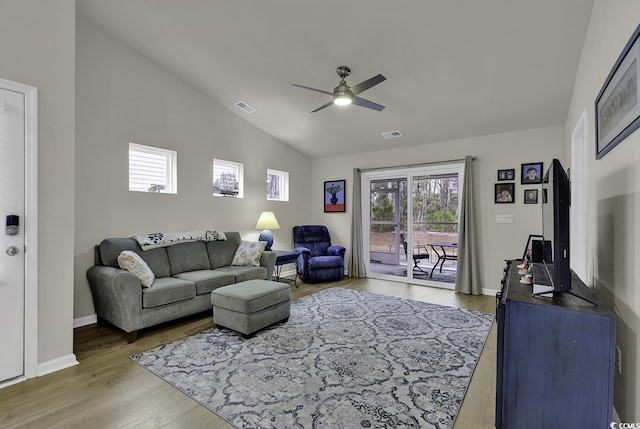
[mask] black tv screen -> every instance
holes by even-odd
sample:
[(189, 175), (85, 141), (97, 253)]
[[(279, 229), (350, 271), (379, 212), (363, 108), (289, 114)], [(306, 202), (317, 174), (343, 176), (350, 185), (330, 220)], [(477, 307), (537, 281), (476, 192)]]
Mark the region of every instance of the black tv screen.
[(546, 268), (554, 292), (562, 292), (570, 290), (571, 286), (570, 253), (569, 249), (570, 211), (570, 183), (567, 175), (559, 160), (554, 158), (543, 179), (542, 188), (542, 225), (544, 241), (551, 241), (551, 252), (543, 251), (543, 262)]

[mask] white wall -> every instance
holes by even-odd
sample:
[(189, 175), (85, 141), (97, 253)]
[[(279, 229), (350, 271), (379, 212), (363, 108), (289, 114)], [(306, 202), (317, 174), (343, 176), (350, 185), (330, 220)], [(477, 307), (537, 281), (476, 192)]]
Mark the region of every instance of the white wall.
[(0, 77), (6, 79), (37, 87), (39, 100), (38, 118), (39, 138), (39, 187), (38, 210), (39, 221), (38, 286), (38, 361), (41, 366), (55, 360), (62, 361), (76, 361), (73, 356), (72, 307), (73, 300), (74, 174), (75, 48), (75, 0), (62, 0), (54, 2), (42, 0), (4, 0), (0, 17)]
[[(91, 316), (95, 313), (85, 271), (93, 264), (93, 247), (106, 237), (122, 237), (160, 231), (181, 231), (206, 228), (239, 231), (245, 239), (257, 239), (259, 232), (253, 228), (262, 210), (274, 211), (282, 229), (273, 231), (275, 240), (274, 248), (292, 248), (292, 225), (307, 222), (311, 215), (309, 194), (311, 160), (269, 136), (177, 78), (83, 20), (77, 19), (76, 114), (76, 187), (75, 294), (74, 313), (76, 318)], [(128, 192), (128, 142), (165, 148), (177, 151), (178, 164), (177, 195)], [(212, 197), (212, 158), (217, 158), (244, 163), (245, 190), (243, 199)], [(290, 202), (266, 201), (266, 171), (267, 167), (290, 172)]]
[[(623, 374), (615, 376), (614, 405), (623, 422), (640, 422), (640, 285), (640, 229), (638, 225), (640, 214), (640, 131), (636, 131), (600, 160), (590, 154), (588, 169), (588, 224), (589, 244), (588, 253), (590, 284), (615, 312), (617, 317), (616, 332), (617, 345), (622, 349)], [(595, 121), (594, 102), (606, 78), (625, 45), (640, 22), (640, 3), (636, 0), (596, 0), (582, 54), (566, 126), (567, 140), (586, 106), (588, 113), (588, 153), (595, 154)]]
[[(541, 220), (540, 205), (524, 205), (524, 189), (537, 187), (529, 185), (521, 185), (519, 173), (522, 163), (543, 162), (545, 169), (552, 158), (557, 158), (564, 162), (564, 126), (544, 128), (424, 145), (411, 148), (393, 149), (347, 156), (319, 159), (313, 161), (313, 194), (312, 206), (315, 222), (327, 225), (335, 243), (350, 247), (352, 200), (353, 167), (368, 168), (403, 165), (459, 159), (469, 154), (479, 158), (474, 162), (477, 206), (481, 247), (479, 256), (482, 266), (483, 288), (498, 290), (505, 259), (521, 258), (529, 234), (541, 234)], [(323, 213), (323, 181), (347, 179), (347, 213)], [(516, 169), (515, 204), (494, 204), (494, 186), (497, 182), (497, 169)], [(496, 224), (495, 215), (514, 215), (514, 224)]]

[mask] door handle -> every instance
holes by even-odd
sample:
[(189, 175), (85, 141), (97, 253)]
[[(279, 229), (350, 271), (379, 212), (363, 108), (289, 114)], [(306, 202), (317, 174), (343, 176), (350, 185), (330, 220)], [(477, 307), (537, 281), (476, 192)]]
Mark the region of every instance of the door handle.
[(18, 254), (19, 253), (19, 249), (15, 246), (11, 246), (6, 249), (6, 253), (10, 256), (14, 256)]

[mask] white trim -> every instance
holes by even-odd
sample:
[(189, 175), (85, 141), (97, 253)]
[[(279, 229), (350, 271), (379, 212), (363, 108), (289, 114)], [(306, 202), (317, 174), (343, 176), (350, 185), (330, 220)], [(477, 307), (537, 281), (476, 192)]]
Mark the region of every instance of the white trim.
[(98, 315), (95, 314), (91, 315), (78, 318), (73, 319), (73, 329), (94, 324), (98, 323), (97, 322), (97, 316)]
[(0, 383), (0, 389), (11, 386), (12, 385), (17, 384), (19, 383), (27, 380), (27, 378), (23, 376), (21, 376), (2, 383)]
[(613, 411), (612, 415), (613, 421), (617, 423), (621, 423), (621, 420), (615, 408), (616, 407), (613, 407)]
[(25, 220), (24, 224), (25, 242), (25, 268), (24, 353), (24, 376), (29, 379), (38, 375), (38, 208), (37, 204), (38, 196), (38, 95), (37, 88), (0, 78), (0, 88), (6, 89), (23, 94), (25, 103)]
[(587, 270), (587, 256), (588, 236), (587, 232), (588, 194), (588, 177), (587, 173), (588, 165), (588, 134), (587, 109), (585, 108), (571, 135), (571, 170), (570, 174), (571, 188), (570, 246), (570, 257), (571, 267), (578, 276), (586, 283), (590, 283)]
[(38, 376), (42, 376), (64, 369), (80, 364), (79, 363), (76, 358), (75, 354), (71, 353), (73, 354), (66, 355), (38, 365)]

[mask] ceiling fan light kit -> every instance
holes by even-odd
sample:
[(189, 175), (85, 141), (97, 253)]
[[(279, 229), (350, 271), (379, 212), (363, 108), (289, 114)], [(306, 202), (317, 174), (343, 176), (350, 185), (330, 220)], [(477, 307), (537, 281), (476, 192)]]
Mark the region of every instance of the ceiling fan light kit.
[(339, 66), (336, 71), (340, 79), (339, 85), (334, 88), (333, 92), (326, 91), (297, 84), (292, 84), (294, 86), (310, 90), (332, 96), (333, 100), (314, 110), (310, 113), (314, 113), (327, 107), (333, 104), (341, 106), (352, 104), (378, 111), (382, 110), (386, 107), (357, 96), (357, 95), (387, 79), (383, 75), (379, 74), (352, 87), (346, 83), (345, 78), (350, 75), (351, 71), (349, 67), (345, 66)]

